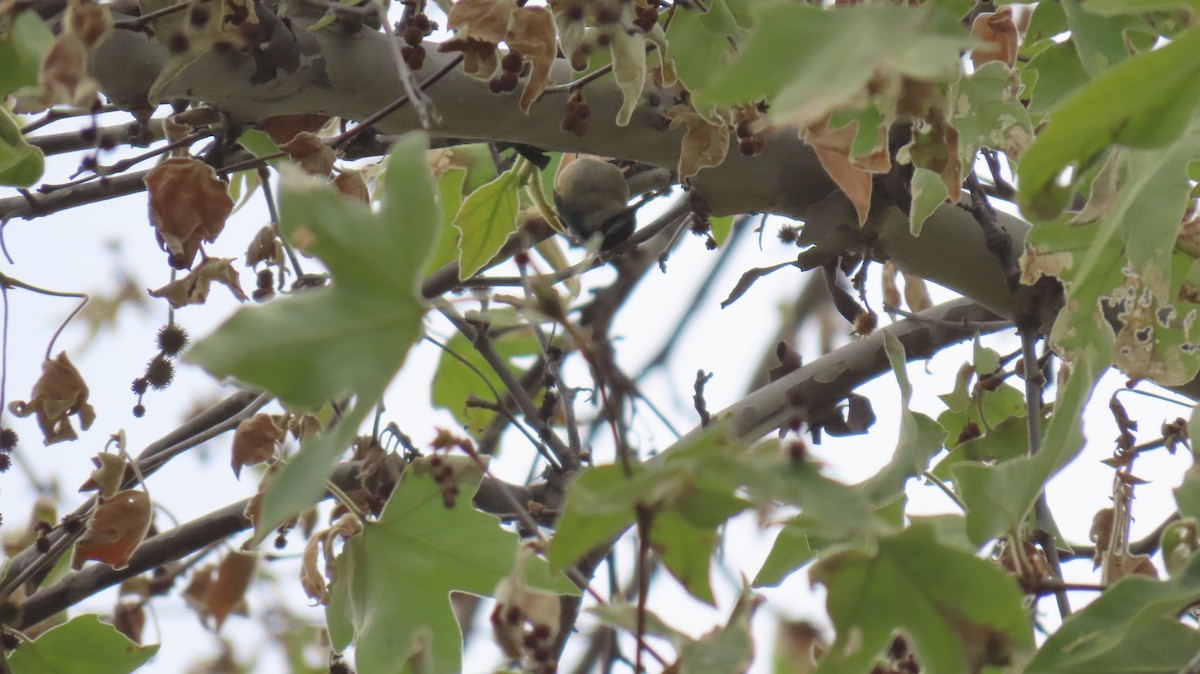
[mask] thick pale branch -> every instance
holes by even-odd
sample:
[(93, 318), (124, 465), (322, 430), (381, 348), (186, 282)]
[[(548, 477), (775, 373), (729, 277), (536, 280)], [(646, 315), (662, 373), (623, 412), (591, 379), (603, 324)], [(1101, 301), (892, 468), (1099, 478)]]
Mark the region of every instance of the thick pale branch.
[[(385, 35), (367, 30), (348, 36), (335, 27), (312, 32), (304, 29), (304, 17), (294, 17), (302, 67), (264, 84), (250, 83), (256, 66), (252, 58), (229, 50), (207, 53), (166, 80), (158, 93), (163, 100), (185, 99), (210, 103), (241, 122), (283, 114), (315, 112), (360, 121), (404, 94)], [(672, 168), (678, 163), (681, 130), (669, 130), (663, 113), (675, 103), (670, 93), (648, 89), (630, 124), (622, 129), (613, 123), (622, 95), (610, 78), (601, 78), (584, 90), (592, 111), (590, 132), (581, 138), (560, 129), (566, 96), (544, 96), (526, 116), (517, 108), (518, 95), (491, 95), (486, 84), (455, 70), (428, 91), (441, 117), (430, 131), (435, 136), (518, 142), (550, 150), (582, 151)], [(871, 255), (890, 258), (902, 269), (953, 289), (1003, 315), (1008, 315), (1010, 294), (998, 262), (988, 250), (971, 215), (946, 204), (927, 221), (920, 239), (909, 236), (907, 216), (894, 207), (879, 207), (860, 236), (835, 236), (835, 241), (871, 247)], [(723, 166), (704, 170), (691, 181), (693, 196), (719, 214), (766, 212), (800, 219), (820, 217), (812, 208), (837, 191), (812, 151), (792, 128), (776, 127), (764, 131), (765, 147), (760, 156), (744, 157), (733, 146)], [(105, 42), (93, 58), (93, 69), (109, 96), (127, 105), (147, 95), (168, 55), (157, 43), (137, 33), (118, 31)], [(399, 133), (419, 127), (412, 110), (400, 110), (377, 125), (382, 132)], [(1020, 250), (1028, 225), (1001, 213), (1000, 224), (1012, 236), (1014, 249)], [(419, 79), (439, 70), (451, 56), (437, 53), (435, 44), (426, 44), (427, 58)], [(554, 82), (568, 82), (573, 76), (566, 62), (559, 62), (553, 72)], [(838, 231), (846, 230), (849, 221), (833, 223)]]

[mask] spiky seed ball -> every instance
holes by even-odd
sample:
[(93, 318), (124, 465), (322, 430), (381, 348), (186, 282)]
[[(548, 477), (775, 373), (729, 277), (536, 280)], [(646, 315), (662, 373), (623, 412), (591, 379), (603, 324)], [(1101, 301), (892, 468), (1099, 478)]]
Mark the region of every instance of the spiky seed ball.
[(133, 415), (137, 418), (141, 418), (145, 415), (146, 409), (143, 404), (139, 403), (134, 406), (132, 410)]
[(0, 473), (7, 472), (11, 466), (11, 458), (10, 454), (6, 453), (0, 453)]
[(136, 377), (131, 384), (131, 391), (135, 394), (140, 396), (145, 394), (148, 389), (148, 383), (145, 377)]
[(0, 430), (0, 452), (5, 452), (13, 450), (17, 446), (19, 439), (18, 435), (12, 428), (4, 428)]
[(169, 357), (175, 357), (185, 348), (189, 340), (186, 330), (177, 324), (170, 323), (161, 327), (157, 333), (157, 343), (158, 347), (163, 354)]
[(175, 372), (174, 366), (168, 358), (162, 354), (158, 354), (148, 363), (144, 377), (151, 387), (156, 390), (162, 390), (168, 387), (172, 383)]

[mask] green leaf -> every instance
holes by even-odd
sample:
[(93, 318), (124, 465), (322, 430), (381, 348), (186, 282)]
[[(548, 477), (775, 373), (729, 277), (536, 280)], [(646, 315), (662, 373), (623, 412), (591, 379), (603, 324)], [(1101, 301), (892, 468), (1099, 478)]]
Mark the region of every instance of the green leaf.
[(812, 533), (814, 527), (810, 518), (800, 515), (789, 521), (780, 531), (768, 555), (753, 582), (753, 587), (773, 587), (778, 585), (794, 572), (815, 559), (818, 552), (828, 541), (814, 540)]
[[(257, 157), (264, 157), (278, 154), (280, 151), (278, 145), (271, 139), (270, 135), (263, 131), (255, 129), (248, 129), (241, 134), (238, 139), (238, 143), (244, 147)], [(272, 164), (276, 166), (285, 161), (285, 157), (272, 160)]]
[[(466, 457), (426, 457), (411, 465), (377, 521), (365, 523), (363, 533), (349, 540), (336, 560), (337, 575), (330, 589), (332, 599), (326, 611), (334, 648), (342, 652), (354, 638), (356, 670), (361, 674), (392, 674), (403, 671), (455, 674), (462, 671), (462, 638), (449, 600), (452, 590), (490, 597), (499, 582), (511, 573), (521, 543), (515, 533), (504, 530), (497, 518), (474, 509), (470, 504), (482, 475), (474, 461)], [(560, 574), (551, 573), (544, 561), (536, 558), (525, 561), (525, 580), (530, 586), (563, 594), (578, 594), (578, 590)], [(442, 494), (448, 480), (435, 481), (431, 473), (450, 467), (459, 491), (452, 507), (445, 507)]]
[(101, 622), (98, 615), (87, 614), (79, 616), (50, 629), (31, 641), (26, 642), (8, 656), (8, 664), (14, 674), (125, 674), (136, 670), (150, 660), (158, 651), (160, 645), (140, 646), (119, 632), (110, 624)]
[(733, 63), (717, 72), (703, 89), (693, 92), (693, 100), (701, 109), (715, 103), (737, 103), (766, 98), (772, 105), (772, 116), (812, 122), (855, 96), (880, 69), (921, 79), (944, 79), (960, 72), (959, 52), (970, 45), (958, 22), (930, 8), (913, 9), (881, 5), (859, 5), (826, 9), (796, 3), (757, 4), (756, 26)]
[(1153, 12), (1162, 12), (1180, 9), (1190, 9), (1193, 14), (1200, 14), (1200, 1), (1196, 0), (1085, 0), (1085, 6), (1088, 11), (1101, 16), (1110, 16), (1120, 14), (1143, 14)]
[(755, 598), (746, 587), (739, 598), (727, 623), (696, 640), (687, 639), (677, 643), (679, 658), (671, 670), (680, 674), (711, 674), (727, 672), (746, 672), (750, 667), (754, 651), (750, 630), (750, 621), (757, 603)]
[(437, 232), (439, 216), (433, 197), (433, 185), (424, 161), (425, 137), (414, 134), (397, 143), (389, 157), (381, 212), (373, 214), (366, 205), (343, 198), (329, 186), (309, 181), (281, 189), (281, 225), (293, 243), (312, 252), (327, 266), (333, 279), (331, 286), (304, 291), (260, 307), (243, 307), (214, 333), (186, 352), (186, 360), (199, 364), (216, 377), (230, 377), (267, 390), (292, 407), (313, 408), (334, 397), (355, 394), (356, 404), (334, 430), (311, 442), (279, 473), (265, 500), (256, 536), (259, 541), (276, 525), (318, 500), (332, 462), (348, 445), (359, 424), (373, 408), (422, 331), (423, 304), (417, 285), (424, 261)]
[(912, 387), (907, 377), (904, 347), (892, 333), (888, 332), (885, 336), (885, 348), (901, 391), (900, 429), (897, 445), (891, 461), (875, 474), (855, 487), (866, 495), (871, 504), (882, 505), (891, 502), (903, 494), (907, 481), (925, 471), (932, 457), (942, 449), (946, 434), (938, 423), (926, 415), (912, 412), (910, 406)]
[(9, 16), (0, 17), (0, 100), (4, 99), (8, 94), (22, 87), (37, 85), (43, 58), (53, 43), (55, 35), (35, 11), (26, 10), (13, 17)]
[[(468, 365), (446, 352), (441, 353), (431, 384), (431, 401), (434, 406), (448, 410), (458, 422), (474, 434), (486, 428), (496, 414), (492, 411), (479, 408), (466, 409), (467, 398), (473, 395), (481, 399), (495, 402), (495, 391), (502, 390), (503, 385), (472, 343), (458, 332), (446, 344), (448, 349), (467, 361)], [(538, 354), (539, 348), (535, 336), (527, 331), (511, 330), (492, 340), (493, 347), (506, 361), (511, 363), (511, 358)], [(511, 370), (515, 373), (520, 370), (510, 364)]]
[(910, 212), (910, 230), (913, 236), (918, 236), (926, 219), (940, 206), (948, 199), (947, 191), (940, 175), (928, 169), (916, 167), (911, 181), (912, 201)]
[(1040, 3), (1036, 5), (1025, 32), (1024, 47), (1035, 45), (1048, 41), (1069, 30), (1066, 15), (1060, 3), (1053, 2), (1049, 3)]
[(28, 187), (36, 183), (41, 177), (44, 170), (44, 156), (42, 150), (26, 142), (21, 133), (18, 119), (4, 106), (0, 104), (0, 185), (23, 187)]
[(1033, 85), (1030, 95), (1029, 113), (1035, 115), (1044, 115), (1057, 109), (1077, 91), (1089, 82), (1091, 78), (1080, 63), (1078, 53), (1070, 41), (1059, 43), (1052, 43), (1033, 57), (1025, 67), (1025, 71), (1036, 73), (1036, 81)]
[(739, 44), (749, 32), (749, 27), (741, 25), (729, 9), (727, 0), (715, 0), (709, 4), (707, 13), (694, 8), (678, 10), (666, 32), (677, 77), (691, 90), (698, 90), (704, 87), (714, 74), (718, 72), (734, 52), (733, 44)]
[(510, 170), (477, 189), (467, 196), (453, 222), (460, 232), (459, 245), (460, 280), (468, 279), (486, 267), (516, 230), (516, 218), (518, 210), (518, 176), (514, 170)]
[[(438, 200), (443, 216), (442, 222), (452, 222), (461, 207), (465, 182), (469, 172), (463, 168), (452, 168), (446, 170), (438, 179)], [(438, 242), (432, 254), (426, 264), (425, 273), (427, 275), (456, 260), (459, 254), (459, 231), (452, 227), (442, 227)]]
[(1019, 166), (1019, 202), (1023, 212), (1032, 217), (1047, 220), (1055, 218), (1064, 208), (1073, 190), (1056, 184), (1062, 171), (1074, 164), (1076, 178), (1112, 143), (1141, 148), (1161, 147), (1172, 142), (1182, 134), (1200, 100), (1200, 28), (1193, 28), (1159, 49), (1132, 58), (1102, 73), (1057, 110), (1052, 120), (1026, 152)]
[(1200, 468), (1195, 464), (1185, 472), (1181, 485), (1174, 490), (1174, 494), (1180, 514), (1182, 517), (1200, 518)]
[(1132, 25), (1130, 19), (1102, 17), (1090, 12), (1091, 2), (1087, 2), (1087, 8), (1078, 0), (1062, 0), (1061, 4), (1066, 15), (1071, 34), (1071, 41), (1074, 45), (1084, 69), (1094, 78), (1130, 56), (1123, 35), (1124, 31)]
[(1177, 616), (1200, 598), (1200, 557), (1193, 557), (1183, 571), (1166, 583), (1138, 575), (1127, 576), (1101, 594), (1084, 609), (1072, 615), (1042, 646), (1026, 671), (1030, 674), (1111, 673), (1174, 673), (1182, 671), (1200, 648), (1200, 632), (1180, 621)]
[(1021, 526), (1047, 481), (1078, 455), (1083, 443), (1081, 424), (1082, 412), (1100, 374), (1108, 364), (1094, 353), (1090, 358), (1080, 358), (1073, 365), (1065, 386), (1060, 389), (1053, 413), (1044, 433), (1041, 451), (1033, 456), (1022, 457), (992, 466), (964, 462), (951, 470), (961, 498), (967, 505), (967, 531), (972, 542), (979, 545), (1000, 534), (1015, 531)]
[[(1169, 575), (1173, 577), (1178, 576), (1186, 567), (1188, 563), (1200, 548), (1200, 521), (1193, 517), (1183, 517), (1170, 523), (1163, 529), (1159, 547), (1162, 554), (1163, 562)], [(1195, 478), (1191, 488), (1195, 490)]]
[(959, 548), (946, 546), (937, 539), (935, 527), (926, 522), (917, 522), (898, 535), (880, 540), (874, 553), (850, 549), (822, 559), (809, 571), (812, 580), (827, 587), (827, 609), (838, 637), (819, 663), (818, 674), (869, 672), (877, 655), (888, 646), (896, 629), (905, 631), (924, 673), (937, 674), (978, 671), (985, 665), (1002, 665), (1021, 661), (1034, 645), (1021, 589), (997, 566)]
[(970, 171), (976, 151), (982, 146), (1001, 151), (1012, 157), (1020, 155), (1033, 139), (1033, 128), (1027, 110), (1016, 98), (1020, 87), (1019, 74), (998, 60), (983, 65), (968, 77), (961, 78), (952, 90), (953, 102), (952, 122), (959, 132), (959, 156), (965, 173)]
[(420, 336), (423, 307), (416, 286), (424, 259), (437, 229), (439, 217), (432, 197), (433, 185), (423, 161), (424, 138), (415, 135), (395, 145), (384, 180), (388, 187), (381, 213), (373, 214), (365, 205), (342, 198), (334, 189), (308, 181), (283, 187), (281, 197), (281, 225), (292, 242), (321, 258), (334, 278), (330, 287), (306, 291), (261, 307), (246, 307), (187, 353), (187, 359), (204, 367), (216, 377), (232, 377), (266, 390), (295, 407), (312, 408), (336, 396), (352, 393), (365, 397), (378, 397), (399, 367), (410, 345)]
[(710, 227), (710, 232), (713, 238), (719, 246), (723, 245), (728, 237), (733, 225), (733, 216), (722, 216), (720, 217), (712, 217), (709, 219)]

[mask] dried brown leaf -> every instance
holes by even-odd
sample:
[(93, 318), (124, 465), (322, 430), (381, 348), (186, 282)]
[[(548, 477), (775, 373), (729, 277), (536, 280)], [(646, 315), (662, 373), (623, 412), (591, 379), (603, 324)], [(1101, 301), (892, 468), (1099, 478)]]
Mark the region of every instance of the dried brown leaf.
[(68, 358), (65, 352), (61, 352), (54, 360), (45, 360), (42, 365), (42, 374), (33, 387), (30, 401), (12, 401), (8, 409), (18, 417), (35, 415), (46, 446), (78, 437), (68, 417), (77, 413), (81, 429), (88, 430), (95, 419), (95, 411), (88, 402), (89, 390), (81, 375)]
[(124, 480), (127, 463), (122, 455), (113, 453), (103, 452), (92, 458), (92, 462), (97, 467), (91, 473), (88, 480), (80, 487), (80, 492), (98, 490), (101, 498), (108, 499), (114, 496), (119, 490)]
[(452, 7), (448, 17), (447, 28), (456, 31), (456, 37), (469, 37), (495, 44), (503, 40), (509, 25), (510, 17), (517, 8), (517, 4), (512, 0), (458, 0)]
[(729, 130), (728, 126), (711, 124), (702, 117), (690, 106), (680, 104), (673, 106), (665, 115), (670, 121), (670, 129), (686, 125), (686, 131), (681, 142), (681, 154), (677, 169), (680, 180), (695, 176), (703, 168), (720, 166), (726, 158), (729, 147)]
[(280, 150), (287, 153), (290, 159), (302, 170), (308, 174), (324, 178), (332, 172), (336, 157), (333, 149), (314, 133), (305, 131), (297, 134), (289, 141), (279, 146)]
[(233, 258), (208, 258), (197, 268), (182, 278), (173, 281), (156, 290), (148, 290), (148, 294), (153, 297), (167, 299), (171, 306), (176, 309), (189, 305), (200, 305), (206, 302), (212, 282), (218, 282), (228, 287), (236, 299), (243, 302), (248, 299), (241, 287), (238, 273), (232, 266)]
[(512, 10), (504, 39), (511, 49), (531, 62), (532, 68), (520, 99), (521, 111), (528, 113), (532, 105), (550, 84), (550, 72), (557, 53), (557, 32), (552, 14), (545, 7), (523, 7)]
[(849, 157), (850, 146), (857, 132), (858, 126), (857, 122), (835, 129), (828, 129), (827, 121), (823, 120), (808, 127), (803, 133), (805, 142), (813, 147), (825, 171), (844, 194), (848, 197), (855, 208), (860, 226), (864, 225), (869, 211), (872, 189), (872, 173), (856, 166)]
[(73, 569), (79, 570), (87, 560), (94, 560), (106, 564), (117, 570), (126, 568), (134, 552), (149, 530), (152, 518), (152, 506), (149, 496), (142, 490), (126, 490), (105, 501), (96, 507), (88, 521), (87, 528), (77, 543), (71, 564)]
[(980, 13), (972, 23), (970, 35), (978, 44), (971, 53), (970, 58), (976, 70), (988, 62), (1000, 61), (1011, 67), (1015, 63), (1018, 47), (1018, 30), (1013, 20), (1011, 7), (1005, 6), (994, 12)]
[(930, 297), (928, 288), (925, 282), (921, 277), (904, 273), (904, 291), (906, 304), (912, 312), (918, 313), (932, 307), (933, 303)]
[(213, 630), (218, 632), (229, 615), (235, 612), (245, 612), (245, 592), (251, 581), (257, 561), (256, 555), (239, 552), (232, 552), (223, 559), (218, 568), (215, 580), (207, 593), (205, 606), (208, 615), (213, 617)]
[(201, 161), (187, 158), (172, 158), (155, 167), (144, 179), (149, 197), (149, 215), (160, 244), (172, 253), (172, 266), (179, 269), (191, 268), (197, 252), (202, 242), (213, 242), (219, 236), (234, 206), (225, 184), (217, 178), (213, 168)]
[(259, 464), (272, 458), (285, 435), (284, 431), (269, 414), (260, 413), (239, 423), (232, 440), (232, 467), (235, 477), (240, 477), (240, 472), (243, 466)]
[(334, 178), (333, 183), (336, 189), (344, 196), (354, 201), (365, 203), (370, 203), (370, 194), (366, 180), (362, 173), (363, 172), (343, 170)]
[(252, 267), (264, 262), (269, 265), (280, 265), (284, 260), (284, 252), (283, 247), (273, 227), (265, 224), (256, 234), (249, 245), (245, 254), (245, 266)]

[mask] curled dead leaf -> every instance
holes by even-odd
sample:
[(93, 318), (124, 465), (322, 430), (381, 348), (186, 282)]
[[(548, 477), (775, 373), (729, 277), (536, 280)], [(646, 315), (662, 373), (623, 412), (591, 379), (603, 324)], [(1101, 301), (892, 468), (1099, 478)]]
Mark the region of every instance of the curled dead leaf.
[(447, 28), (456, 31), (456, 36), (463, 37), (469, 36), (476, 39), (498, 44), (503, 39), (509, 26), (510, 17), (517, 8), (517, 4), (512, 0), (459, 0), (453, 4), (447, 20)]
[(97, 101), (99, 83), (87, 74), (88, 50), (83, 38), (71, 32), (64, 32), (57, 37), (43, 59), (38, 84), (18, 90), (15, 94), (17, 101), (13, 112), (28, 114), (36, 113), (58, 104), (87, 109), (91, 109)]
[(490, 619), (496, 642), (510, 659), (522, 659), (531, 671), (537, 671), (545, 653), (552, 652), (560, 627), (561, 602), (558, 594), (532, 588), (525, 583), (524, 576), (525, 562), (534, 555), (529, 549), (522, 547), (517, 549), (517, 558), (511, 573), (499, 582), (495, 592), (496, 604)]
[(523, 7), (512, 10), (504, 39), (510, 48), (531, 62), (532, 68), (520, 99), (520, 107), (522, 111), (528, 113), (532, 105), (549, 85), (551, 68), (557, 54), (557, 32), (552, 14), (543, 7)]
[(184, 306), (204, 304), (210, 291), (211, 283), (215, 281), (228, 287), (236, 299), (243, 302), (248, 299), (241, 287), (238, 273), (231, 265), (234, 258), (208, 258), (197, 268), (182, 278), (173, 281), (156, 290), (148, 290), (148, 294), (153, 297), (167, 299), (173, 308), (177, 309)]
[(270, 414), (260, 413), (239, 423), (232, 440), (232, 467), (235, 477), (240, 477), (240, 472), (243, 466), (259, 464), (272, 458), (285, 435), (285, 431), (275, 421)]
[(78, 414), (81, 430), (88, 430), (96, 417), (94, 409), (88, 402), (89, 390), (81, 375), (70, 361), (65, 352), (61, 352), (55, 359), (43, 361), (41, 375), (33, 387), (29, 402), (13, 400), (8, 409), (19, 418), (35, 415), (46, 446), (78, 437), (68, 416)]
[(254, 267), (261, 263), (265, 263), (269, 265), (280, 265), (284, 260), (284, 251), (281, 243), (273, 227), (265, 224), (256, 234), (249, 245), (245, 254), (245, 266)]
[(218, 568), (216, 576), (205, 597), (205, 606), (207, 615), (212, 617), (214, 631), (219, 631), (227, 617), (234, 612), (245, 613), (245, 593), (253, 576), (257, 561), (257, 555), (234, 551), (225, 556)]
[(72, 0), (68, 5), (66, 16), (67, 31), (78, 36), (82, 42), (89, 50), (95, 48), (114, 31), (114, 22), (109, 8), (91, 0)]
[(297, 134), (289, 141), (279, 146), (280, 150), (287, 153), (292, 161), (304, 172), (319, 177), (327, 177), (332, 172), (336, 157), (333, 149), (314, 133), (305, 131)]
[(881, 280), (884, 306), (889, 312), (893, 309), (901, 307), (901, 296), (896, 279), (898, 271), (894, 264), (889, 260), (884, 263), (881, 275)]
[(363, 172), (344, 170), (337, 175), (333, 181), (335, 188), (344, 196), (354, 201), (365, 203), (370, 203), (370, 194), (366, 180), (362, 173)]
[(97, 467), (91, 473), (88, 480), (80, 487), (79, 492), (98, 490), (100, 498), (107, 499), (113, 497), (118, 491), (124, 481), (127, 463), (123, 456), (115, 453), (103, 452), (92, 458), (92, 462)]
[(646, 42), (645, 35), (641, 33), (630, 34), (618, 26), (608, 30), (614, 77), (623, 94), (623, 101), (616, 118), (616, 125), (623, 127), (628, 125), (640, 99), (646, 81)]
[(144, 603), (140, 601), (133, 602), (119, 601), (113, 611), (112, 624), (116, 630), (135, 643), (141, 644), (146, 618)]
[(918, 313), (931, 307), (933, 303), (930, 297), (926, 282), (921, 277), (905, 273), (903, 276), (905, 285), (904, 290), (906, 304), (912, 312)]
[[(327, 581), (332, 582), (336, 576), (336, 555), (333, 547), (337, 540), (346, 540), (362, 532), (362, 523), (358, 517), (348, 513), (338, 518), (331, 527), (314, 533), (307, 543), (302, 558), (300, 579), (307, 596), (321, 604), (327, 604), (329, 599)], [(325, 561), (323, 568), (317, 562), (322, 554)]]
[[(802, 133), (804, 141), (813, 147), (824, 170), (854, 205), (860, 226), (864, 225), (869, 211), (873, 184), (872, 171), (863, 168), (850, 158), (851, 145), (858, 131), (858, 122), (853, 122), (837, 129), (829, 129), (825, 119), (806, 128)], [(890, 165), (885, 148), (882, 156), (885, 165), (879, 167), (877, 153), (873, 155), (872, 169), (881, 168), (885, 172)]]
[(672, 107), (666, 114), (672, 129), (681, 126), (686, 126), (686, 131), (681, 142), (681, 154), (677, 169), (680, 180), (689, 178), (697, 174), (701, 169), (720, 166), (726, 158), (729, 147), (729, 128), (724, 125), (711, 124), (702, 117), (691, 106), (679, 104)]
[(117, 570), (126, 568), (134, 552), (149, 530), (152, 518), (152, 505), (149, 497), (143, 490), (125, 490), (97, 505), (88, 521), (86, 530), (77, 543), (71, 564), (73, 570), (79, 570), (87, 560), (94, 560), (106, 564)]
[(471, 37), (457, 37), (438, 44), (438, 51), (443, 53), (454, 52), (461, 52), (464, 58), (463, 65), (464, 72), (471, 77), (484, 81), (491, 80), (499, 65), (499, 59), (497, 55), (497, 44)]
[(978, 43), (970, 55), (971, 61), (976, 69), (989, 62), (1000, 61), (1011, 67), (1014, 65), (1017, 54), (1019, 37), (1017, 28), (1013, 20), (1011, 7), (1005, 6), (994, 12), (981, 13), (973, 21), (970, 32), (971, 37)]
[(160, 245), (171, 252), (171, 265), (178, 269), (190, 269), (202, 242), (214, 242), (221, 232), (234, 206), (226, 185), (217, 178), (213, 168), (201, 161), (187, 158), (172, 158), (155, 167), (144, 179), (149, 197), (149, 215)]
[(909, 145), (909, 153), (915, 167), (930, 169), (941, 177), (951, 203), (957, 204), (961, 195), (962, 173), (962, 164), (958, 154), (959, 140), (959, 132), (941, 113), (935, 110), (931, 115), (929, 128), (923, 132), (914, 134), (913, 142)]

